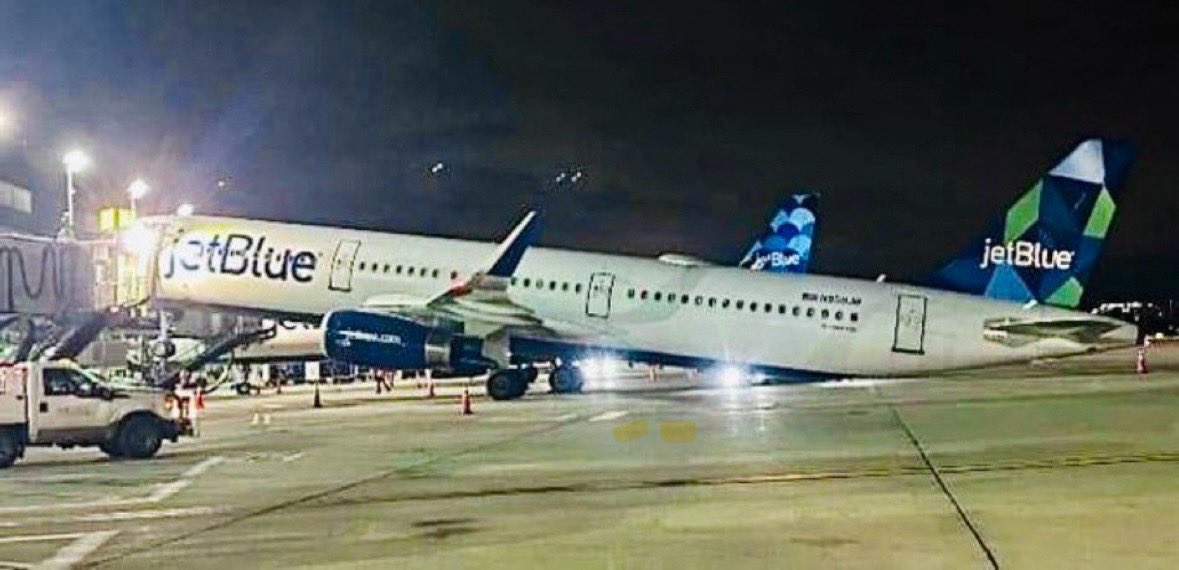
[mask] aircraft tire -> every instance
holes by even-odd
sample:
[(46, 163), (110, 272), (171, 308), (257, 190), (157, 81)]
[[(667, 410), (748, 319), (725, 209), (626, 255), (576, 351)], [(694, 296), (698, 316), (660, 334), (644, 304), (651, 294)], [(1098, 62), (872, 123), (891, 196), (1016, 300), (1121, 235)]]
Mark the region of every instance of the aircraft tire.
[(554, 368), (550, 375), (549, 379), (550, 387), (554, 393), (563, 394), (580, 392), (584, 384), (584, 378), (580, 369), (573, 366), (563, 365)]
[(488, 395), (494, 400), (500, 401), (517, 399), (522, 396), (527, 389), (527, 378), (523, 372), (512, 369), (503, 369), (493, 372), (488, 378), (486, 386)]
[(102, 442), (98, 444), (99, 449), (110, 457), (113, 458), (120, 458), (125, 456), (120, 447), (117, 438), (111, 440)]

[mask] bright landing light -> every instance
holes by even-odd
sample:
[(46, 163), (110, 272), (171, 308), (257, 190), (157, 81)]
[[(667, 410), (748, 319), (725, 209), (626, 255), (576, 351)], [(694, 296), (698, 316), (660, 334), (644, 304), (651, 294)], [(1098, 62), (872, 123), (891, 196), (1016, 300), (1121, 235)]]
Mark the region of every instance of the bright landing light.
[(188, 203), (184, 203), (179, 206), (176, 211), (177, 215), (182, 216), (190, 216), (194, 214), (195, 208), (192, 204)]
[(745, 372), (741, 368), (734, 366), (725, 366), (718, 371), (716, 375), (719, 382), (722, 386), (731, 388), (740, 386), (744, 382)]
[(619, 361), (608, 357), (594, 357), (581, 360), (578, 364), (586, 378), (595, 380), (608, 378), (613, 376), (617, 373), (619, 366)]

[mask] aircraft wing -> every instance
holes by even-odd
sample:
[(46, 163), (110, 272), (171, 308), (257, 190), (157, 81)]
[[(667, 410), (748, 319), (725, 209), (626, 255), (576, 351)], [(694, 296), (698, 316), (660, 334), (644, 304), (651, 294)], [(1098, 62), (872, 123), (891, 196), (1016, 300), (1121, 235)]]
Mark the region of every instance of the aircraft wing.
[(508, 285), (525, 252), (535, 238), (539, 220), (538, 212), (534, 210), (527, 213), (498, 246), (490, 258), (469, 277), (427, 298), (399, 295), (377, 295), (366, 300), (363, 308), (399, 314), (425, 323), (451, 322), (461, 323), (465, 335), (487, 337), (507, 329), (544, 333), (548, 332), (531, 309), (515, 303), (507, 295)]
[(1047, 338), (1051, 337), (1064, 338), (1085, 342), (1092, 342), (1109, 332), (1120, 327), (1118, 323), (1104, 319), (1077, 317), (1076, 318), (1040, 319), (1021, 321), (1014, 321), (1004, 320), (986, 324), (986, 330), (991, 331), (1017, 335)]

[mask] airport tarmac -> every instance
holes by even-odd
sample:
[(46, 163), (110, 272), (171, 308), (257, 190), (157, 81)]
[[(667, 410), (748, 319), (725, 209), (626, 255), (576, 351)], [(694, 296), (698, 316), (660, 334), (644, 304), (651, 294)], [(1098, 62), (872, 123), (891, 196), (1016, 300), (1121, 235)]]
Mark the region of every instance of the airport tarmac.
[(462, 381), (447, 381), (431, 401), (410, 381), (378, 397), (369, 384), (323, 387), (323, 409), (312, 409), (309, 387), (287, 388), (282, 395), (211, 398), (202, 420), (202, 437), (167, 446), (155, 461), (111, 461), (96, 451), (33, 449), (25, 461), (0, 474), (0, 567), (199, 568), (272, 567), (448, 568), (949, 567), (1173, 567), (1179, 564), (1179, 483), (1179, 347), (1152, 351), (1152, 374), (1138, 377), (1129, 352), (928, 379), (873, 380), (732, 389), (704, 389), (683, 376), (650, 383), (641, 372), (623, 374), (620, 391), (559, 397), (543, 393), (541, 382), (520, 402), (491, 402), (477, 395), (472, 416), (461, 416), (456, 398)]

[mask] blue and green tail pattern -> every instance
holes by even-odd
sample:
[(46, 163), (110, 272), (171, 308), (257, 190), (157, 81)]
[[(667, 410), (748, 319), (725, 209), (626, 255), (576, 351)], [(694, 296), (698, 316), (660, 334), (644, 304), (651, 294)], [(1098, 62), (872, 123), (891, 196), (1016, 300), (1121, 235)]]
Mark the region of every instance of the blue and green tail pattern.
[(1102, 139), (1089, 139), (1082, 142), (1049, 172), (1037, 180), (1003, 215), (993, 221), (986, 233), (933, 275), (931, 284), (940, 288), (1018, 302), (1032, 302), (1070, 308), (1078, 307), (1085, 290), (1085, 285), (1095, 266), (1117, 209), (1117, 200), (1135, 153), (1133, 147), (1127, 143)]

